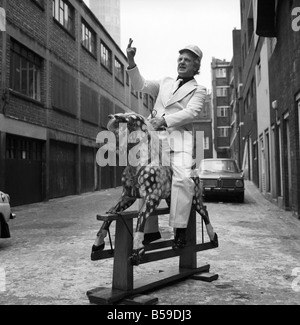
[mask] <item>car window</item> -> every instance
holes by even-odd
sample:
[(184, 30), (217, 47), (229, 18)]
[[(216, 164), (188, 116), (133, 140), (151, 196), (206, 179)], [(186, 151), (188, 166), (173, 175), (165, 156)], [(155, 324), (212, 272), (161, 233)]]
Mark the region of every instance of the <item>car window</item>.
[(201, 163), (200, 167), (200, 171), (215, 172), (230, 172), (235, 173), (239, 172), (239, 170), (237, 166), (235, 161), (227, 160), (211, 160), (207, 161), (203, 160)]

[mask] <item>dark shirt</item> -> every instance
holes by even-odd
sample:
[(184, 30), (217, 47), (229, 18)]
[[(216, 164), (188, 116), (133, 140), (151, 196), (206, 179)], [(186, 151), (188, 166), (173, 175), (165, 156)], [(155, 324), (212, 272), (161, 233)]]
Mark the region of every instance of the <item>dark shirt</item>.
[(180, 79), (181, 79), (181, 81), (179, 85), (179, 86), (174, 93), (182, 86), (186, 83), (194, 79), (194, 77), (191, 77), (183, 78), (179, 76), (178, 75), (177, 80)]

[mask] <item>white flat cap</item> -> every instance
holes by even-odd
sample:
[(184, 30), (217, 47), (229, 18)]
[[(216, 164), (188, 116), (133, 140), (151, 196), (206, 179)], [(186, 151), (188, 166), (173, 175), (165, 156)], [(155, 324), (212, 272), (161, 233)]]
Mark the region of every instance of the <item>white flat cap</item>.
[(192, 52), (193, 53), (202, 60), (203, 54), (199, 47), (195, 45), (188, 45), (186, 46), (178, 52), (180, 53), (180, 54), (185, 51), (187, 50)]

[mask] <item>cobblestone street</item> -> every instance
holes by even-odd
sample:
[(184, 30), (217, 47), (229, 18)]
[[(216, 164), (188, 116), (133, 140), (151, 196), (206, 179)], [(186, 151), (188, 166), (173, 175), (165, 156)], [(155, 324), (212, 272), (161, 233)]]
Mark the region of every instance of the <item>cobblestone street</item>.
[[(291, 305), (300, 304), (300, 283), (299, 279), (300, 261), (300, 222), (289, 212), (284, 211), (263, 198), (254, 185), (247, 181), (245, 204), (240, 204), (229, 202), (207, 202), (208, 209), (213, 225), (219, 236), (219, 248), (212, 250), (198, 253), (198, 265), (211, 264), (211, 272), (219, 274), (219, 280), (209, 283), (188, 279), (148, 294), (158, 298), (160, 305), (254, 305), (277, 305), (282, 304)], [(95, 262), (90, 261), (90, 253), (94, 238), (101, 224), (96, 219), (96, 214), (105, 212), (115, 204), (121, 192), (121, 188), (78, 196), (74, 196), (16, 208), (17, 219), (10, 221), (12, 239), (0, 241), (0, 268), (5, 275), (5, 286), (0, 292), (0, 305), (88, 305), (87, 291), (96, 287), (111, 287), (113, 259)], [(135, 278), (149, 276), (178, 266), (178, 257), (139, 266), (135, 270)], [(163, 216), (160, 220), (160, 228), (164, 239), (171, 239), (173, 234), (168, 225), (168, 216)], [(135, 204), (131, 209), (137, 209)]]

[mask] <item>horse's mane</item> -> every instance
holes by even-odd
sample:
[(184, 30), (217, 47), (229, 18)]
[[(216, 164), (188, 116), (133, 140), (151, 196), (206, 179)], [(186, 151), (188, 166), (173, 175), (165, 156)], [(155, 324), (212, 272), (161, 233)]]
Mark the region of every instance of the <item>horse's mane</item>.
[[(139, 122), (137, 121), (142, 121), (145, 126), (146, 126), (146, 130), (143, 129), (145, 128), (141, 128), (141, 131), (147, 133), (148, 139), (148, 150), (149, 160), (151, 160), (151, 164), (155, 164), (157, 166), (162, 165), (161, 159), (162, 148), (162, 144), (160, 140), (159, 141), (159, 136), (158, 132), (155, 131), (152, 125), (148, 119), (142, 115), (137, 113), (131, 113), (115, 114), (115, 117), (120, 117), (125, 120), (129, 121), (127, 122), (132, 124), (133, 121)], [(108, 129), (114, 128), (113, 127), (114, 121), (110, 121), (108, 125)], [(126, 123), (125, 121), (123, 122)]]

